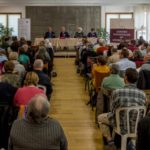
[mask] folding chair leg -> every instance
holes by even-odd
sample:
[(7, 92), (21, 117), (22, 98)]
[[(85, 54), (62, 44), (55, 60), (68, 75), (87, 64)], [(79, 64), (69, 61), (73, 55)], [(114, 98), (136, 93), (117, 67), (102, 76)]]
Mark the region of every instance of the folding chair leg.
[(127, 148), (127, 137), (123, 136), (121, 136), (121, 150), (127, 150), (126, 146)]

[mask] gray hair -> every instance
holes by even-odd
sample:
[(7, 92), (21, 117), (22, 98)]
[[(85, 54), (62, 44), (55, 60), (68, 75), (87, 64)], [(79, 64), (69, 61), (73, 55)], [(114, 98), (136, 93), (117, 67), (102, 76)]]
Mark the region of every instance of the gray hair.
[(42, 123), (48, 116), (50, 109), (50, 105), (47, 99), (44, 95), (40, 94), (39, 94), (35, 96), (30, 100), (29, 104), (28, 102), (27, 111), (26, 118), (30, 121), (34, 123)]
[(43, 68), (44, 64), (42, 59), (37, 59), (35, 60), (33, 65), (34, 69), (41, 68)]
[(119, 74), (120, 68), (119, 70), (119, 65), (114, 63), (115, 64), (111, 64), (110, 69), (111, 67), (111, 74)]

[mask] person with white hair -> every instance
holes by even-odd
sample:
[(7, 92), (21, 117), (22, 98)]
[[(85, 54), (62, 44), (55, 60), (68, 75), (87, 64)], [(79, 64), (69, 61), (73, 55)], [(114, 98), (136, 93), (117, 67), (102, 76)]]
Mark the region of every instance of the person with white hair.
[(46, 150), (50, 149), (61, 150), (67, 150), (68, 144), (67, 139), (64, 132), (62, 127), (58, 121), (49, 117), (50, 107), (50, 105), (46, 97), (42, 95), (35, 95), (30, 101), (27, 106), (27, 111), (25, 114), (25, 118), (16, 120), (13, 124), (11, 130), (10, 134), (8, 150), (19, 150), (17, 149), (26, 150)]
[(44, 37), (45, 39), (50, 38), (55, 38), (56, 36), (55, 37), (55, 32), (53, 32), (53, 30), (51, 26), (50, 27), (49, 25), (48, 30), (45, 34)]
[(36, 59), (34, 62), (33, 66), (34, 72), (36, 72), (39, 78), (39, 80), (38, 84), (42, 85), (46, 87), (46, 94), (49, 99), (50, 99), (52, 91), (52, 85), (49, 77), (47, 76), (49, 75), (47, 75), (43, 72), (44, 64), (42, 60), (43, 59)]
[(77, 29), (77, 33), (76, 31), (74, 38), (81, 38), (85, 37), (82, 27), (78, 27)]
[(63, 26), (61, 27), (60, 38), (63, 39), (71, 37), (70, 36), (68, 32), (66, 32), (66, 28)]

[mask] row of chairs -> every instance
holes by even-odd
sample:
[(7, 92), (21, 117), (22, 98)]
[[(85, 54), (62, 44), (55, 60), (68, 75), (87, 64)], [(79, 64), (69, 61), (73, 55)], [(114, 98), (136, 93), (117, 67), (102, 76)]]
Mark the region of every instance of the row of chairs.
[[(121, 136), (121, 150), (126, 150), (127, 148), (127, 139), (130, 138), (135, 140), (133, 140), (135, 144), (135, 142), (137, 134), (137, 126), (140, 119), (142, 117), (143, 118), (146, 114), (147, 111), (149, 111), (149, 104), (148, 107), (144, 106), (126, 107), (118, 108), (116, 111), (116, 126), (114, 130), (114, 132)], [(101, 85), (103, 79), (109, 75), (110, 74), (96, 72), (95, 78), (96, 80), (96, 89), (95, 89), (92, 88), (92, 84), (91, 79), (92, 79), (91, 74), (86, 74), (85, 79), (85, 90), (88, 90), (88, 92), (90, 96), (90, 101), (87, 103), (92, 105), (92, 111), (93, 109), (93, 101), (92, 96), (93, 96), (92, 92), (94, 92), (94, 90), (96, 90), (97, 93), (98, 91), (99, 93), (100, 89), (99, 85)], [(126, 112), (127, 127), (127, 131), (126, 134), (122, 134), (121, 132), (120, 123), (121, 125), (120, 118), (121, 111)], [(130, 114), (131, 111), (135, 111), (137, 112), (135, 126), (134, 131), (131, 132)], [(106, 102), (105, 100), (105, 104), (107, 108), (107, 112), (110, 111), (110, 100), (111, 94), (113, 90), (113, 89), (109, 91), (109, 89), (106, 94), (104, 91), (101, 93), (108, 97), (108, 101)], [(144, 91), (147, 96), (148, 102), (150, 102), (150, 90), (144, 90)], [(100, 114), (98, 113), (97, 112), (97, 108), (96, 106), (96, 111), (95, 115), (96, 121), (97, 123), (97, 116)], [(141, 117), (141, 110), (143, 112)]]

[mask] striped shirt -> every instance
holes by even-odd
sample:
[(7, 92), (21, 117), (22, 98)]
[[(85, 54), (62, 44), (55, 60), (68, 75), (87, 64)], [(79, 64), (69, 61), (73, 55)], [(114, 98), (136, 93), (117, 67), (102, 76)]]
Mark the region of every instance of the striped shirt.
[[(111, 111), (108, 115), (109, 120), (112, 125), (115, 125), (115, 113), (117, 108), (126, 107), (138, 106), (142, 106), (146, 105), (146, 96), (144, 92), (136, 88), (137, 87), (133, 84), (129, 84), (124, 87), (125, 88), (115, 90), (112, 94), (112, 102)], [(127, 122), (126, 117), (126, 113), (124, 112), (123, 111), (120, 115), (120, 122), (121, 122), (120, 126), (122, 134), (125, 134), (127, 132), (126, 125)], [(130, 116), (129, 115), (131, 126), (131, 130), (134, 131), (135, 124), (137, 112), (133, 111), (131, 111)]]
[(62, 128), (58, 121), (57, 121), (53, 119), (49, 118), (39, 124), (31, 123), (27, 120), (26, 119), (16, 120), (13, 124), (10, 134), (9, 146), (9, 150), (67, 150), (67, 140), (64, 133)]

